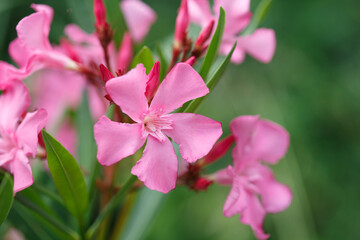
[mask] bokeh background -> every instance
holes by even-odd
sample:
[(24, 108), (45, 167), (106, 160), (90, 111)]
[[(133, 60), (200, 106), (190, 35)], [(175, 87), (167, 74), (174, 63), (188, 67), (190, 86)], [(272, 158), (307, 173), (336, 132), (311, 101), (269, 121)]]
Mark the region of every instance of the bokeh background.
[[(275, 0), (262, 26), (275, 29), (277, 37), (277, 51), (271, 64), (262, 64), (248, 56), (242, 65), (232, 65), (213, 93), (202, 106), (201, 113), (222, 122), (225, 134), (229, 132), (229, 123), (235, 117), (248, 114), (256, 114), (281, 124), (291, 133), (291, 146), (287, 155), (278, 165), (274, 167), (278, 180), (290, 186), (293, 191), (294, 199), (292, 205), (284, 212), (266, 217), (265, 230), (271, 233), (271, 239), (287, 240), (326, 239), (360, 239), (360, 39), (360, 2), (353, 0), (307, 0), (299, 1)], [(254, 239), (250, 227), (240, 224), (239, 217), (225, 218), (222, 214), (223, 204), (229, 191), (227, 187), (211, 186), (207, 192), (194, 193), (181, 186), (165, 196), (145, 191), (148, 195), (139, 200), (137, 209), (149, 220), (138, 223), (148, 225), (147, 231), (139, 233), (136, 229), (137, 224), (133, 221), (126, 227), (124, 239), (188, 239)], [(55, 16), (51, 31), (50, 38), (53, 43), (57, 43), (65, 25), (74, 21), (88, 31), (92, 30), (91, 0), (42, 0), (35, 3), (45, 3), (55, 8)], [(29, 7), (32, 1), (26, 0), (0, 0), (0, 59), (9, 60), (7, 49), (8, 43), (16, 37), (15, 26), (20, 19), (32, 12)], [(151, 48), (172, 36), (175, 19), (180, 0), (146, 0), (158, 14), (158, 19), (145, 42)], [(229, 153), (225, 159), (209, 167), (209, 173), (232, 163)], [(252, 10), (259, 1), (252, 0)], [(76, 8), (73, 4), (83, 4), (82, 8)]]

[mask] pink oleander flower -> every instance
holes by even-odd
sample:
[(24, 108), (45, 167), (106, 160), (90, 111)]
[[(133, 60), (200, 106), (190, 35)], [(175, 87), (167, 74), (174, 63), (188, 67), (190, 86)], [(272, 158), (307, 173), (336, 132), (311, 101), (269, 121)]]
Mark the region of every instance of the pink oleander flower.
[(68, 111), (76, 111), (80, 105), (84, 91), (87, 90), (90, 109), (93, 119), (97, 120), (106, 111), (107, 103), (103, 97), (106, 92), (89, 83), (83, 75), (76, 72), (56, 69), (45, 69), (34, 74), (29, 81), (29, 89), (32, 96), (32, 106), (45, 109), (48, 114), (48, 119), (46, 127), (48, 132), (55, 136), (61, 144), (65, 146), (67, 150), (73, 154), (76, 153), (77, 140), (75, 127), (73, 123), (65, 113)]
[[(81, 28), (74, 24), (70, 24), (66, 26), (64, 31), (67, 39), (63, 39), (60, 46), (58, 50), (62, 52), (71, 58), (75, 61), (89, 68), (93, 68), (92, 62), (96, 64), (96, 65), (105, 64), (105, 60), (103, 48), (96, 34), (94, 33), (89, 34), (82, 30)], [(113, 42), (109, 44), (108, 48), (110, 64), (111, 69), (118, 70), (126, 71), (130, 65), (133, 55), (132, 42), (130, 34), (126, 32), (123, 37), (121, 45), (117, 53), (115, 46)]]
[(222, 184), (232, 185), (231, 190), (226, 200), (223, 210), (225, 216), (229, 217), (240, 212), (241, 216), (240, 221), (243, 223), (251, 226), (257, 239), (267, 239), (270, 235), (264, 233), (262, 226), (266, 213), (276, 213), (284, 210), (290, 205), (292, 198), (292, 193), (288, 187), (276, 181), (272, 172), (263, 162), (271, 164), (275, 164), (286, 154), (289, 144), (289, 136), (286, 130), (280, 126), (270, 121), (261, 119), (257, 116), (242, 116), (233, 120), (230, 125), (232, 133), (235, 139), (236, 145), (233, 151), (234, 166), (228, 166), (228, 168), (221, 170), (216, 173), (214, 178), (215, 182)]
[(145, 37), (149, 31), (151, 26), (155, 21), (157, 17), (156, 13), (146, 4), (139, 0), (122, 0), (120, 4), (120, 8), (122, 9), (128, 28), (133, 40), (137, 43), (141, 42)]
[(274, 54), (276, 45), (276, 40), (274, 31), (270, 29), (261, 28), (254, 31), (252, 34), (244, 36), (238, 36), (248, 25), (251, 19), (250, 4), (250, 0), (214, 0), (213, 13), (211, 10), (210, 5), (208, 0), (188, 0), (190, 18), (192, 22), (205, 28), (210, 22), (218, 19), (220, 6), (222, 6), (226, 13), (225, 30), (224, 28), (223, 39), (219, 51), (222, 54), (227, 55), (231, 49), (235, 41), (237, 41), (237, 45), (232, 57), (231, 61), (237, 64), (239, 64), (244, 61), (245, 55), (246, 53), (260, 61), (266, 63), (270, 62)]
[(47, 115), (46, 111), (42, 109), (26, 114), (23, 120), (22, 117), (24, 113), (25, 113), (30, 103), (30, 98), (26, 87), (20, 80), (16, 80), (0, 85), (0, 87), (4, 91), (0, 97), (0, 167), (10, 172), (14, 177), (14, 193), (22, 190), (30, 186), (33, 182), (32, 171), (29, 162), (29, 157), (35, 157), (37, 152), (38, 140), (38, 134), (45, 124), (47, 119)]
[(72, 59), (53, 48), (48, 40), (48, 36), (50, 31), (50, 27), (53, 17), (53, 9), (47, 5), (35, 4), (30, 5), (36, 12), (22, 19), (18, 24), (16, 28), (18, 37), (10, 44), (9, 49), (10, 55), (19, 66), (20, 68), (18, 71), (26, 77), (35, 71), (48, 67), (76, 70), (79, 66)]
[[(210, 150), (222, 133), (221, 123), (200, 115), (191, 113), (170, 113), (188, 101), (206, 95), (209, 91), (199, 74), (190, 66), (184, 63), (179, 63), (170, 71), (157, 90), (149, 106), (147, 96), (152, 96), (146, 91), (153, 91), (154, 87), (147, 88), (158, 78), (146, 74), (146, 70), (141, 63), (134, 69), (122, 76), (111, 79), (106, 82), (106, 89), (112, 99), (135, 123), (131, 124), (114, 122), (104, 116), (95, 124), (94, 131), (98, 149), (97, 159), (103, 165), (111, 165), (134, 153), (147, 141), (142, 157), (132, 169), (131, 173), (137, 176), (148, 188), (166, 193), (175, 188), (178, 168), (178, 161), (169, 136), (175, 143), (179, 144), (180, 154), (186, 161), (191, 163), (206, 155)], [(152, 69), (153, 74), (159, 74), (159, 71)]]

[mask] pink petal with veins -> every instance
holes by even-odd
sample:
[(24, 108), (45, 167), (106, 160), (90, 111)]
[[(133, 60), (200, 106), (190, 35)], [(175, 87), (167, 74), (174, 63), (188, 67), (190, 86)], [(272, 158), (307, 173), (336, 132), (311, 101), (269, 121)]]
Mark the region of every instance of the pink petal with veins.
[(138, 161), (134, 167), (132, 168), (131, 173), (137, 176), (150, 189), (166, 193), (175, 188), (176, 184), (178, 165), (178, 161), (175, 152), (171, 143), (168, 139), (161, 142), (149, 135), (147, 142), (142, 158)]

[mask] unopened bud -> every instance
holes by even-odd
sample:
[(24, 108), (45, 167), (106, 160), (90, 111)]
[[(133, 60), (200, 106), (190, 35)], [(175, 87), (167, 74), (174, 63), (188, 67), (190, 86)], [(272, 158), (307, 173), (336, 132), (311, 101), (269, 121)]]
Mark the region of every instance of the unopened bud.
[(103, 64), (100, 64), (99, 68), (100, 68), (101, 77), (104, 83), (105, 83), (109, 80), (115, 77), (113, 75)]
[(106, 22), (106, 10), (104, 5), (103, 0), (94, 0), (94, 13), (96, 21), (95, 24), (96, 28), (100, 28), (104, 27), (107, 23)]
[(198, 178), (194, 183), (192, 187), (195, 191), (199, 191), (201, 190), (206, 191), (209, 186), (213, 183), (213, 181), (203, 178)]
[(193, 56), (191, 57), (187, 60), (184, 62), (190, 65), (191, 66), (193, 66), (194, 62), (195, 64), (196, 57)]
[(235, 139), (234, 139), (233, 135), (230, 135), (216, 143), (214, 147), (212, 149), (204, 158), (204, 164), (207, 165), (214, 162), (224, 156), (230, 148), (234, 142)]
[(211, 35), (214, 25), (214, 20), (211, 20), (202, 30), (199, 35), (195, 43), (195, 48), (201, 48), (204, 44), (209, 38)]
[(186, 40), (187, 34), (187, 29), (189, 25), (189, 16), (187, 0), (182, 0), (178, 13), (176, 20), (175, 31), (175, 45), (182, 44), (183, 41)]
[(145, 95), (146, 96), (148, 100), (152, 99), (157, 89), (160, 82), (160, 65), (159, 61), (155, 62), (155, 63), (148, 76), (148, 78)]

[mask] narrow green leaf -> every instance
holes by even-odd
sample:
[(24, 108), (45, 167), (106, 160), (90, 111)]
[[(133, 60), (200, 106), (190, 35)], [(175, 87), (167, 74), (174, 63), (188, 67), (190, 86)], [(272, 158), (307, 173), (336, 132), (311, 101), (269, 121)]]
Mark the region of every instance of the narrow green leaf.
[(134, 59), (131, 65), (131, 69), (132, 68), (136, 67), (137, 64), (142, 63), (146, 69), (146, 73), (149, 74), (149, 73), (152, 68), (154, 64), (154, 58), (153, 58), (151, 50), (148, 47), (144, 46), (137, 54)]
[(253, 16), (251, 21), (249, 25), (243, 32), (241, 35), (246, 35), (250, 34), (255, 31), (255, 30), (265, 18), (270, 7), (272, 3), (272, 0), (262, 0), (258, 5)]
[(94, 137), (93, 128), (94, 124), (90, 110), (89, 106), (87, 90), (83, 92), (81, 104), (77, 112), (75, 120), (76, 120), (76, 124), (78, 132), (78, 159), (80, 166), (89, 172), (93, 169), (94, 165), (96, 162), (96, 143)]
[[(57, 218), (51, 215), (45, 210), (37, 205), (21, 194), (17, 194), (15, 198), (18, 203), (19, 203), (34, 213), (39, 217), (42, 217), (40, 218), (34, 217), (29, 213), (29, 217), (25, 217), (24, 220), (31, 220), (31, 225), (33, 224), (32, 220), (33, 221), (37, 220), (43, 224), (39, 224), (45, 226), (47, 227), (45, 229), (54, 234), (58, 234), (57, 233), (53, 233), (54, 228), (67, 238), (65, 239), (70, 239), (75, 240), (80, 239), (80, 236), (75, 232), (71, 229), (65, 225)], [(25, 211), (21, 211), (22, 215)], [(49, 228), (50, 225), (52, 229)]]
[(69, 14), (75, 23), (81, 27), (83, 29), (89, 33), (93, 32), (94, 30), (94, 22), (93, 5), (93, 1), (91, 0), (66, 0), (68, 8), (69, 8)]
[[(119, 2), (121, 1), (117, 0), (105, 0), (104, 2), (106, 7), (107, 15), (107, 19), (110, 24), (112, 29), (114, 33), (114, 40), (117, 47), (119, 47), (121, 43), (124, 34), (127, 30), (127, 26), (122, 12), (120, 8)], [(68, 0), (71, 1), (75, 1), (73, 0)]]
[(2, 224), (7, 217), (8, 214), (11, 208), (13, 201), (13, 180), (11, 176), (8, 172), (5, 172), (2, 178), (0, 185), (0, 225)]
[(86, 211), (88, 203), (88, 192), (79, 166), (76, 161), (70, 153), (55, 139), (43, 129), (42, 133), (46, 149), (49, 169), (54, 180), (55, 185), (57, 189), (64, 201), (66, 206), (70, 213), (79, 218), (81, 218), (82, 214)]
[(132, 211), (130, 217), (127, 222), (122, 236), (117, 239), (127, 240), (138, 239), (144, 239), (147, 231), (151, 225), (165, 199), (165, 195), (162, 193), (145, 188), (141, 190), (141, 191), (133, 207), (132, 206)]
[[(237, 43), (235, 42), (231, 50), (223, 61), (219, 67), (215, 72), (213, 76), (209, 79), (206, 84), (210, 91), (211, 92), (217, 84), (223, 75), (227, 68), (229, 64), (233, 53), (235, 49)], [(192, 100), (189, 105), (188, 105), (184, 111), (189, 113), (189, 112), (193, 113), (196, 111), (207, 95), (206, 96)]]
[(199, 73), (204, 80), (205, 81), (212, 65), (217, 55), (218, 50), (221, 42), (222, 40), (222, 36), (224, 31), (225, 23), (225, 13), (224, 9), (220, 6), (220, 12), (216, 29), (208, 47), (208, 48), (207, 52), (201, 67)]
[(45, 229), (46, 227), (40, 224), (38, 220), (39, 216), (32, 212), (24, 206), (19, 203), (18, 201), (14, 201), (13, 206), (10, 212), (8, 217), (8, 221), (18, 229), (26, 236), (26, 240), (45, 240), (50, 239), (59, 240), (54, 236), (50, 236), (48, 232)]
[(130, 176), (130, 177), (122, 187), (120, 191), (119, 190), (106, 206), (94, 222), (89, 228), (87, 232), (86, 233), (86, 239), (91, 239), (98, 229), (101, 224), (106, 218), (122, 201), (129, 190), (130, 190), (137, 179), (137, 177), (133, 175)]

